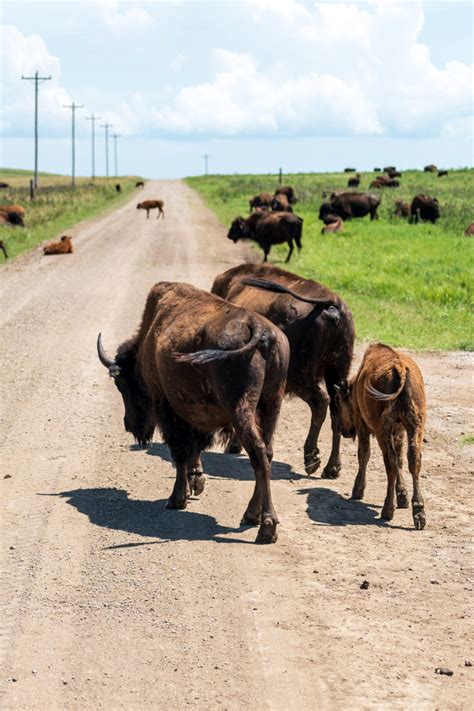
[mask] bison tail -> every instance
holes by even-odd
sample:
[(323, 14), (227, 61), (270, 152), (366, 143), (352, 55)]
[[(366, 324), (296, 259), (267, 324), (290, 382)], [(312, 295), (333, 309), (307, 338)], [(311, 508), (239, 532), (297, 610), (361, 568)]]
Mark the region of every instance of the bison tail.
[(239, 348), (226, 350), (222, 349), (207, 349), (191, 353), (183, 353), (175, 352), (173, 355), (177, 362), (190, 363), (194, 365), (201, 365), (217, 361), (221, 361), (250, 352), (256, 349), (262, 340), (262, 345), (266, 346), (267, 333), (259, 322), (256, 320), (251, 322), (253, 332), (249, 341), (243, 346)]
[(303, 302), (313, 304), (319, 306), (323, 310), (333, 307), (337, 309), (338, 305), (334, 303), (334, 300), (327, 300), (303, 296), (288, 288), (278, 283), (264, 279), (250, 278), (243, 279), (241, 283), (274, 292), (287, 294)]
[(406, 369), (401, 369), (394, 366), (392, 369), (392, 375), (394, 379), (399, 381), (399, 386), (393, 393), (385, 393), (380, 391), (369, 382), (366, 386), (366, 390), (371, 397), (375, 400), (383, 402), (392, 402), (397, 399), (405, 387), (406, 379)]

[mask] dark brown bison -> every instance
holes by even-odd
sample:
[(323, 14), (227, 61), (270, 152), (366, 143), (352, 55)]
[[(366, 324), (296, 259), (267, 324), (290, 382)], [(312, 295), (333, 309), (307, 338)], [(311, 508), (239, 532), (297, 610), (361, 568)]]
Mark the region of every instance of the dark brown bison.
[(395, 171), (396, 169), (396, 167), (394, 166), (385, 166), (383, 169), (383, 170), (385, 173), (389, 173), (391, 171)]
[(467, 237), (468, 236), (474, 235), (474, 222), (473, 222), (465, 229), (464, 233)]
[(330, 214), (334, 214), (340, 217), (344, 220), (349, 220), (353, 218), (361, 218), (370, 213), (371, 220), (378, 219), (377, 210), (382, 199), (377, 195), (371, 194), (361, 194), (344, 192), (333, 196), (329, 203), (322, 203), (318, 218), (324, 220), (324, 217)]
[(8, 260), (8, 255), (5, 244), (4, 244), (3, 240), (0, 240), (0, 249), (3, 253), (6, 261), (7, 258)]
[(191, 492), (201, 494), (205, 483), (199, 455), (211, 445), (215, 434), (234, 430), (248, 453), (255, 475), (255, 489), (243, 517), (243, 523), (260, 526), (256, 540), (259, 544), (276, 542), (278, 518), (272, 502), (270, 485), (273, 435), (284, 392), (289, 356), (288, 341), (279, 329), (265, 319), (187, 284), (159, 282), (149, 292), (139, 332), (119, 347), (114, 359), (106, 354), (99, 334), (97, 346), (100, 361), (107, 368), (122, 396), (125, 408), (124, 427), (142, 447), (149, 444), (157, 426), (169, 448), (176, 467), (176, 480), (167, 508), (185, 509)]
[(400, 185), (399, 181), (390, 177), (381, 175), (370, 183), (369, 187), (372, 189), (394, 188), (398, 188)]
[(435, 172), (438, 170), (437, 166), (433, 164), (430, 164), (424, 167), (424, 172)]
[(443, 177), (448, 175), (448, 170), (439, 170), (437, 176), (438, 178)]
[(290, 205), (292, 205), (299, 201), (295, 194), (294, 189), (290, 186), (283, 186), (275, 189), (275, 196), (282, 195), (286, 196)]
[(418, 223), (418, 220), (431, 221), (433, 225), (440, 216), (440, 210), (438, 200), (429, 196), (420, 194), (413, 198), (410, 208), (410, 223)]
[(3, 224), (7, 224), (20, 226), (24, 227), (25, 210), (22, 206), (14, 204), (0, 206), (0, 217)]
[(67, 236), (62, 236), (59, 242), (51, 243), (43, 247), (44, 255), (72, 254), (74, 250), (71, 237)]
[(144, 182), (142, 181), (137, 181), (135, 185), (136, 188), (144, 188)]
[(348, 187), (355, 187), (355, 188), (359, 187), (360, 183), (360, 178), (361, 178), (360, 174), (356, 174), (355, 176), (349, 178), (348, 181)]
[(302, 247), (301, 243), (303, 219), (291, 213), (277, 212), (270, 213), (263, 211), (256, 211), (247, 218), (237, 217), (233, 222), (229, 230), (227, 237), (236, 243), (239, 239), (250, 239), (258, 243), (264, 252), (263, 262), (267, 261), (272, 245), (287, 243), (290, 248), (286, 259), (288, 263), (293, 252), (295, 243), (299, 252)]
[(351, 173), (356, 172), (356, 170), (355, 168), (347, 167), (348, 168), (344, 168), (344, 173)]
[(387, 172), (389, 178), (397, 178), (402, 176), (402, 173), (399, 171), (393, 169), (388, 171)]
[(293, 212), (293, 209), (288, 200), (287, 196), (284, 194), (278, 194), (273, 197), (271, 203), (271, 210), (279, 212)]
[(381, 343), (368, 346), (357, 375), (349, 383), (343, 382), (337, 387), (335, 417), (342, 435), (346, 437), (357, 437), (359, 467), (352, 494), (353, 499), (363, 499), (366, 481), (366, 469), (370, 454), (370, 434), (375, 435), (383, 456), (388, 482), (387, 493), (381, 515), (386, 521), (393, 518), (395, 506), (395, 490), (398, 508), (408, 508), (408, 497), (402, 474), (402, 450), (405, 431), (408, 439), (408, 465), (413, 481), (412, 511), (415, 528), (420, 530), (425, 527), (426, 521), (420, 483), (421, 453), (426, 414), (426, 403), (423, 379), (417, 364), (410, 358)]
[(116, 184), (115, 187), (117, 193), (121, 193), (122, 191), (121, 185), (120, 184)]
[(10, 187), (10, 185), (5, 182), (1, 181), (0, 182), (0, 189), (5, 189)]
[(249, 202), (251, 212), (254, 209), (259, 208), (270, 209), (272, 201), (272, 197), (270, 193), (264, 192), (254, 196)]
[[(318, 438), (329, 405), (333, 416), (335, 391), (334, 385), (348, 376), (352, 359), (354, 339), (354, 327), (351, 312), (339, 296), (321, 284), (272, 266), (244, 264), (217, 275), (212, 288), (214, 293), (244, 308), (254, 310), (274, 323), (284, 332), (290, 342), (290, 361), (286, 386), (286, 393), (296, 395), (305, 401), (311, 409), (311, 426), (304, 445), (305, 470), (310, 474), (314, 473), (320, 465)], [(333, 421), (333, 433), (331, 454), (322, 474), (324, 478), (337, 478), (341, 468), (339, 450), (340, 438), (339, 431)], [(324, 380), (328, 395), (321, 386)]]
[(394, 215), (397, 217), (408, 217), (410, 213), (410, 205), (402, 200), (395, 200), (395, 206)]
[(376, 167), (372, 170), (375, 172), (381, 172), (382, 169), (380, 167)]
[(137, 204), (137, 209), (142, 209), (146, 210), (147, 214), (147, 219), (149, 219), (149, 212), (153, 209), (157, 209), (157, 220), (160, 216), (165, 217), (164, 212), (164, 202), (161, 200), (147, 200)]

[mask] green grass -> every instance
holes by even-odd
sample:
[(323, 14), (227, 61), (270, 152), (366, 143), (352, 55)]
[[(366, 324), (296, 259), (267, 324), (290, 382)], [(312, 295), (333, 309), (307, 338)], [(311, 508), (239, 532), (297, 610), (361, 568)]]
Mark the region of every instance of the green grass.
[[(346, 174), (298, 174), (285, 177), (284, 182), (293, 186), (299, 199), (295, 211), (304, 218), (303, 247), (300, 257), (293, 257), (289, 270), (323, 283), (338, 292), (353, 310), (358, 338), (362, 340), (380, 340), (391, 344), (421, 350), (474, 350), (474, 333), (472, 316), (473, 294), (473, 240), (464, 236), (465, 227), (474, 220), (473, 200), (474, 170), (454, 170), (443, 178), (417, 171), (404, 171), (399, 189), (383, 191), (378, 221), (370, 222), (368, 217), (344, 223), (344, 232), (334, 235), (322, 235), (318, 213), (323, 191), (347, 186)], [(275, 176), (249, 176), (212, 176), (188, 179), (189, 185), (199, 191), (224, 225), (228, 226), (236, 216), (248, 214), (248, 198), (263, 190), (273, 192), (277, 183)], [(418, 192), (438, 197), (443, 214), (435, 226), (430, 223), (411, 225), (405, 220), (393, 217), (393, 207), (396, 199), (410, 200)], [(282, 263), (287, 253), (287, 245), (272, 248), (271, 261)], [(359, 191), (367, 190), (376, 173), (364, 173)]]
[(460, 441), (461, 445), (473, 445), (474, 443), (474, 434), (469, 434), (464, 436), (463, 436)]
[[(25, 223), (26, 227), (2, 226), (0, 236), (4, 243), (11, 259), (47, 240), (55, 238), (60, 233), (64, 233), (80, 221), (96, 216), (125, 202), (135, 189), (136, 177), (130, 176), (115, 178), (96, 178), (94, 182), (87, 178), (78, 178), (74, 190), (68, 177), (43, 173), (39, 173), (39, 187), (32, 202), (29, 196), (29, 183), (32, 172), (12, 169), (0, 169), (0, 180), (9, 184), (9, 188), (0, 190), (0, 201), (1, 205), (18, 204), (26, 209)], [(116, 193), (115, 186), (119, 182), (122, 188), (122, 193)], [(3, 255), (0, 255), (0, 264), (4, 262)]]

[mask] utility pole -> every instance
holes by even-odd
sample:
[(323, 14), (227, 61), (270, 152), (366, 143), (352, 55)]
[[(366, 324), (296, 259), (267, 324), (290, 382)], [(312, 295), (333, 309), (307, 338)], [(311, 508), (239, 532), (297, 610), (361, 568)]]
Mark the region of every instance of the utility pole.
[(72, 110), (72, 171), (72, 186), (75, 187), (75, 113), (77, 109), (83, 108), (83, 105), (76, 105), (74, 101), (73, 101), (72, 105), (63, 105), (63, 108), (68, 108)]
[(34, 77), (26, 77), (22, 75), (22, 80), (27, 80), (33, 82), (35, 86), (35, 158), (34, 181), (34, 187), (37, 188), (38, 184), (38, 90), (39, 84), (51, 79), (51, 76), (45, 77), (38, 77), (38, 72), (37, 70)]
[(108, 147), (108, 129), (112, 127), (113, 125), (114, 124), (109, 124), (107, 123), (101, 126), (105, 129), (105, 144), (106, 166), (106, 176), (108, 179), (109, 175), (109, 168)]
[(91, 117), (85, 117), (86, 119), (91, 121), (92, 133), (92, 180), (96, 179), (95, 178), (95, 121), (101, 119), (101, 116), (96, 116), (92, 113)]
[(204, 154), (202, 157), (204, 158), (205, 164), (205, 174), (207, 177), (208, 173), (208, 159), (213, 156), (209, 154)]
[(120, 134), (113, 134), (112, 136), (114, 140), (114, 155), (115, 173), (115, 177), (118, 177), (118, 173), (117, 146), (117, 138), (120, 137)]

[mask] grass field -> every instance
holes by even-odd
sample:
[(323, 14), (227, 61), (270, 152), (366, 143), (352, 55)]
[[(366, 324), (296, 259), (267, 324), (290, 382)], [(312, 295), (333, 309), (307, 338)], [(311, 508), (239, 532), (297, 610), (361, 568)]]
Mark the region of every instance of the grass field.
[[(5, 243), (10, 259), (46, 240), (56, 237), (60, 232), (64, 232), (82, 220), (95, 216), (126, 201), (127, 197), (135, 190), (136, 177), (96, 178), (93, 183), (90, 178), (76, 178), (76, 189), (71, 187), (70, 177), (41, 173), (39, 177), (39, 185), (34, 201), (30, 201), (29, 184), (32, 172), (26, 171), (0, 168), (0, 181), (8, 183), (10, 188), (0, 190), (0, 205), (19, 204), (26, 209), (25, 228), (1, 226), (1, 238)], [(123, 191), (117, 194), (115, 186), (119, 182)], [(0, 264), (4, 262), (3, 255), (0, 255)]]
[[(387, 189), (383, 192), (378, 221), (370, 222), (369, 217), (346, 222), (342, 234), (322, 235), (318, 213), (323, 191), (346, 187), (348, 174), (297, 174), (286, 176), (283, 183), (293, 186), (299, 199), (294, 211), (304, 218), (303, 247), (300, 257), (293, 256), (289, 266), (290, 270), (323, 283), (339, 293), (353, 310), (358, 338), (362, 340), (380, 340), (394, 345), (424, 350), (474, 350), (474, 332), (472, 319), (474, 248), (473, 239), (464, 236), (465, 227), (474, 220), (474, 170), (453, 170), (444, 178), (418, 171), (403, 172), (400, 189)], [(199, 191), (207, 203), (226, 227), (238, 215), (248, 215), (248, 199), (262, 190), (273, 192), (278, 182), (273, 175), (245, 176), (211, 176), (188, 179), (189, 185)], [(393, 204), (399, 198), (408, 201), (419, 192), (438, 197), (442, 214), (436, 225), (430, 223), (411, 225), (405, 220), (393, 216)], [(287, 253), (287, 245), (273, 248), (270, 260), (281, 264)], [(359, 191), (364, 191), (377, 174), (363, 172)]]

